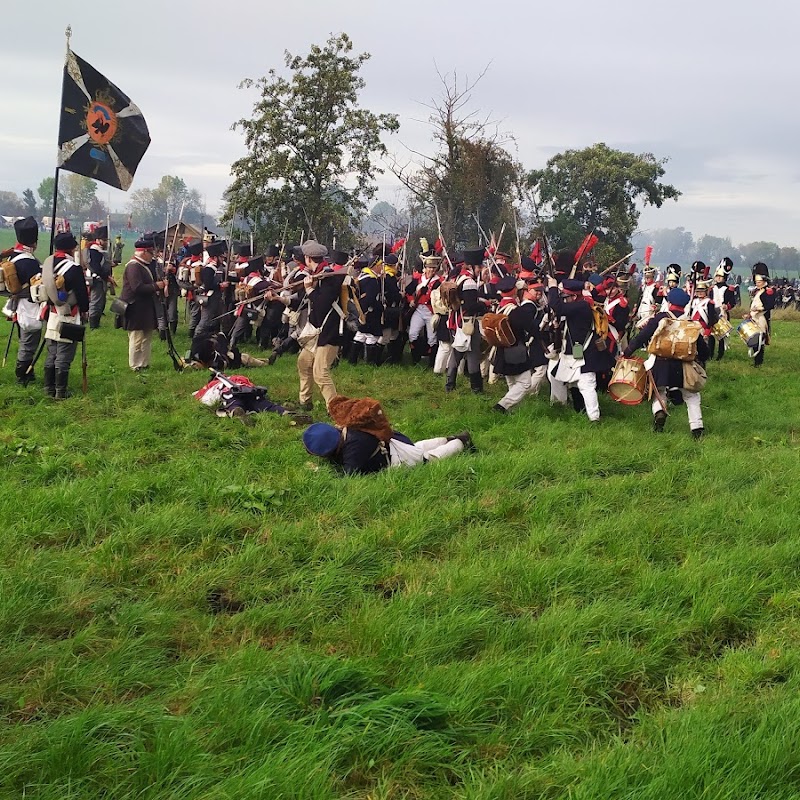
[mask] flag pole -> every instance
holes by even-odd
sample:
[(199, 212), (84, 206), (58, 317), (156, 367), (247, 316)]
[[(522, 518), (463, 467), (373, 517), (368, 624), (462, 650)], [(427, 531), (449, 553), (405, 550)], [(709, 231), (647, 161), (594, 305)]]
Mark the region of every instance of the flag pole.
[[(56, 225), (57, 203), (59, 177), (60, 167), (56, 166), (55, 173), (53, 199), (51, 221), (51, 229), (49, 249), (49, 254), (52, 255), (54, 250), (54, 240)], [(65, 65), (65, 70), (70, 50), (70, 39), (72, 34), (71, 25), (68, 25), (65, 31), (66, 42)], [(62, 103), (63, 101), (63, 79), (62, 81)]]

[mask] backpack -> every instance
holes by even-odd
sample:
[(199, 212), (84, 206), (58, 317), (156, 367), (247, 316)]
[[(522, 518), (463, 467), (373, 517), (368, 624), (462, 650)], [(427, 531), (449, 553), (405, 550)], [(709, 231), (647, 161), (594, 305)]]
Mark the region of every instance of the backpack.
[(483, 316), (481, 322), (481, 330), (483, 337), (491, 347), (510, 347), (516, 344), (516, 338), (511, 326), (508, 314), (500, 312), (501, 313), (488, 313)]
[(686, 361), (695, 361), (697, 354), (697, 341), (702, 331), (701, 322), (667, 316), (661, 319), (647, 347), (647, 352), (658, 357)]
[(3, 290), (13, 295), (20, 293), (23, 288), (19, 280), (15, 264), (12, 259), (5, 259), (0, 262), (0, 271), (2, 274)]
[(461, 307), (461, 301), (459, 295), (457, 281), (442, 281), (439, 290), (440, 303), (449, 310), (459, 310)]

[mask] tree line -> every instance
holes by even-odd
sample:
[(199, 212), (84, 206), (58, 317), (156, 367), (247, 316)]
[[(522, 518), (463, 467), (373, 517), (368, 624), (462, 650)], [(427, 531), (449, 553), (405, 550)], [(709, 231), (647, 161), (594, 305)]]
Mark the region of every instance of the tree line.
[(734, 263), (734, 272), (743, 275), (750, 273), (752, 265), (758, 262), (765, 262), (777, 277), (800, 271), (800, 251), (794, 247), (783, 247), (774, 242), (762, 241), (734, 245), (729, 237), (721, 237), (705, 234), (695, 238), (691, 232), (679, 227), (677, 228), (659, 229), (635, 234), (632, 238), (633, 245), (641, 252), (647, 244), (653, 246), (652, 263), (665, 266), (672, 262), (684, 266), (698, 259), (711, 266), (716, 266), (723, 257), (730, 257)]
[[(202, 198), (198, 190), (188, 187), (182, 178), (167, 175), (163, 177), (155, 188), (142, 188), (131, 193), (125, 214), (111, 214), (115, 229), (129, 226), (137, 230), (157, 230), (164, 227), (167, 216), (174, 222), (183, 211), (183, 221), (196, 225), (214, 226), (217, 220), (206, 215)], [(96, 180), (63, 171), (59, 176), (57, 210), (57, 216), (69, 219), (76, 228), (83, 222), (105, 220), (109, 215), (109, 207), (98, 198)], [(9, 191), (0, 192), (0, 214), (7, 216), (33, 216), (39, 219), (51, 215), (55, 182), (55, 177), (47, 177), (41, 181), (37, 190), (38, 200), (32, 189), (26, 189), (21, 196)]]

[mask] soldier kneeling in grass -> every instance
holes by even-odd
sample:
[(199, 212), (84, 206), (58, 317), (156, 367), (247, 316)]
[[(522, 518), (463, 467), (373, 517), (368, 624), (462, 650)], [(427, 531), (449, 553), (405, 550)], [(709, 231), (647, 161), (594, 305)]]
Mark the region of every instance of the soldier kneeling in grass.
[(303, 443), (310, 454), (325, 458), (348, 475), (374, 473), (389, 467), (414, 465), (451, 456), (466, 450), (471, 452), (475, 450), (469, 432), (464, 431), (453, 436), (439, 437), (413, 442), (406, 436), (393, 430), (379, 403), (371, 398), (349, 398), (339, 395), (330, 400), (328, 411), (336, 426), (317, 422), (304, 431)]

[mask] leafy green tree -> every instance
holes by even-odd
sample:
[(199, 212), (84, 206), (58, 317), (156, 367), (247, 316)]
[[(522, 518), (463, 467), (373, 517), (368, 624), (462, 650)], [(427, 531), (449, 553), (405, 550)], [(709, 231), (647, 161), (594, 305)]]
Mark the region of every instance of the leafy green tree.
[(548, 229), (558, 247), (577, 247), (584, 235), (592, 231), (621, 256), (630, 250), (630, 240), (641, 214), (637, 204), (661, 206), (666, 199), (678, 199), (680, 193), (675, 187), (660, 180), (664, 175), (666, 159), (658, 159), (651, 153), (638, 154), (623, 152), (599, 143), (582, 150), (570, 150), (550, 158), (544, 169), (532, 171), (528, 176), (529, 186), (538, 192), (541, 204), (552, 215), (553, 223)]
[(28, 188), (23, 191), (22, 199), (25, 209), (26, 216), (36, 216), (37, 212), (37, 204), (35, 196), (32, 189)]
[[(42, 201), (41, 207), (44, 216), (50, 216), (52, 212), (54, 190), (55, 186), (55, 181), (54, 177), (48, 177), (42, 180), (37, 190), (37, 192)], [(57, 206), (57, 216), (64, 216), (64, 210), (66, 203), (66, 198), (61, 180), (59, 183)]]
[(383, 171), (375, 163), (386, 151), (380, 135), (400, 128), (395, 114), (376, 114), (359, 106), (359, 92), (366, 85), (359, 73), (370, 54), (350, 55), (353, 45), (346, 33), (330, 37), (324, 47), (313, 45), (307, 56), (284, 55), (289, 77), (281, 76), (273, 69), (263, 78), (243, 81), (240, 88), (256, 88), (260, 94), (250, 117), (238, 120), (233, 127), (243, 132), (248, 154), (232, 164), (233, 181), (226, 193), (227, 208), (222, 220), (229, 220), (234, 213), (255, 229), (260, 242), (279, 240), (286, 221), (290, 232), (301, 230), (330, 242), (335, 231), (342, 245), (353, 237), (370, 199), (376, 194), (375, 176)]
[(97, 205), (97, 185), (94, 180), (77, 174), (65, 172), (60, 175), (59, 188), (63, 186), (65, 201), (60, 215), (73, 218), (89, 217), (91, 209)]
[(766, 264), (774, 270), (778, 262), (781, 248), (775, 242), (760, 241), (744, 244), (739, 246), (739, 251), (743, 259), (743, 267), (745, 271), (749, 272), (753, 264), (760, 261)]
[(696, 255), (690, 261), (701, 260), (713, 269), (717, 266), (722, 258), (730, 256), (735, 263), (735, 253), (736, 249), (732, 243), (730, 237), (718, 237), (706, 234), (702, 236), (697, 240), (696, 247)]
[(21, 216), (24, 212), (25, 206), (23, 202), (15, 192), (7, 191), (0, 191), (0, 213), (9, 216)]
[(194, 224), (199, 224), (203, 216), (202, 199), (197, 189), (190, 189), (180, 177), (166, 175), (162, 177), (158, 185), (154, 189), (146, 188), (140, 189), (132, 193), (128, 207), (137, 227), (150, 230), (163, 229), (168, 215), (171, 223), (177, 221), (183, 208), (183, 221)]

